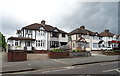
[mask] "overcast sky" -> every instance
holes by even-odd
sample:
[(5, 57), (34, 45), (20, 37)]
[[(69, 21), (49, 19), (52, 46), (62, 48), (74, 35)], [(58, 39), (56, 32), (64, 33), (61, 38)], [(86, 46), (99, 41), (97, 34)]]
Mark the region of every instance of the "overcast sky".
[(83, 25), (88, 29), (95, 32), (101, 32), (105, 30), (106, 29), (110, 29), (110, 32), (117, 34), (118, 32), (118, 5), (117, 1), (119, 0), (109, 0), (112, 2), (106, 2), (105, 0), (99, 1), (99, 0), (95, 2), (96, 1), (89, 1), (87, 0), (83, 2), (81, 2), (78, 0), (74, 1), (72, 0), (2, 0), (5, 1), (1, 4), (2, 8), (0, 6), (0, 19), (2, 19), (2, 21), (0, 21), (1, 26), (2, 24), (2, 29), (0, 29), (1, 32), (8, 37), (11, 36), (15, 36), (16, 32), (16, 30), (20, 29), (24, 26), (34, 23), (40, 23), (42, 19), (46, 21), (46, 23), (59, 28), (67, 32), (69, 32), (75, 29), (81, 27), (79, 26)]

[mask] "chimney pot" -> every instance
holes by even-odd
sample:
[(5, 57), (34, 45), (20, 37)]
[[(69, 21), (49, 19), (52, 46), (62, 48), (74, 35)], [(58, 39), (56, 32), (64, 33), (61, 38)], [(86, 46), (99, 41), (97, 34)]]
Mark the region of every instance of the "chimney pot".
[(85, 28), (84, 24), (83, 26), (80, 26), (80, 29), (85, 29)]
[(105, 32), (109, 32), (109, 29), (106, 29)]
[(42, 19), (41, 24), (45, 25), (45, 20), (43, 20)]

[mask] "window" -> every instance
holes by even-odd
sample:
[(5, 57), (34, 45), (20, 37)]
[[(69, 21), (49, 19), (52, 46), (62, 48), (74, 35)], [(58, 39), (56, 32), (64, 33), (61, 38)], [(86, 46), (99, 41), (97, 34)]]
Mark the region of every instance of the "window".
[(73, 43), (73, 49), (75, 47), (75, 43)]
[(36, 40), (36, 47), (45, 47), (45, 40)]
[(37, 32), (37, 35), (42, 36), (46, 35), (45, 34), (45, 32), (40, 30)]
[(101, 45), (99, 43), (99, 48), (101, 48)]
[(57, 41), (50, 41), (50, 48), (54, 48), (59, 47), (59, 42)]
[(17, 40), (15, 40), (15, 46), (21, 46), (21, 41)]
[(25, 33), (28, 34), (28, 30), (25, 30)]
[(19, 41), (17, 40), (15, 40), (15, 46), (20, 46), (18, 45)]
[(30, 42), (27, 42), (27, 46), (30, 46)]
[(28, 33), (31, 34), (32, 32), (32, 30), (28, 30)]
[(103, 37), (99, 37), (99, 40), (103, 39), (101, 38)]
[(58, 39), (58, 33), (56, 32), (52, 32), (52, 37), (57, 37)]
[(98, 39), (98, 37), (97, 36), (93, 36), (93, 39)]
[(62, 33), (62, 37), (65, 37), (65, 33)]
[(93, 43), (93, 48), (98, 48), (98, 44), (97, 43)]

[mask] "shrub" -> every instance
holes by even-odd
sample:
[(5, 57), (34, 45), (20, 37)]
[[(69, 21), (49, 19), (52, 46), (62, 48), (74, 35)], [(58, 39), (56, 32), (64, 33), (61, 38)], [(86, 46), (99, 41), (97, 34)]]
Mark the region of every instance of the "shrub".
[(107, 52), (120, 52), (120, 50), (106, 50), (108, 51), (104, 51)]
[(120, 50), (112, 50), (115, 52), (120, 52)]
[(115, 51), (106, 50), (108, 51), (103, 51), (106, 52), (113, 52)]
[(80, 50), (78, 49), (74, 49), (76, 50), (72, 50), (72, 52), (80, 52)]
[(61, 52), (61, 50), (59, 49), (54, 49), (50, 51), (54, 52)]

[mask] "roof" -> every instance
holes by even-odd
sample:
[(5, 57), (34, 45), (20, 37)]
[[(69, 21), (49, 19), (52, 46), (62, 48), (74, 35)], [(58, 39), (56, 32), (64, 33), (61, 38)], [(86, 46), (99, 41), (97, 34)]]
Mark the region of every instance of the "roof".
[(87, 41), (82, 37), (81, 37), (76, 41), (79, 42), (87, 43)]
[(100, 44), (105, 41), (102, 40), (97, 43)]
[(74, 30), (69, 33), (69, 35), (78, 34), (89, 35), (87, 34), (92, 35), (96, 35), (97, 33), (98, 32), (93, 32), (89, 30), (85, 29), (85, 25), (84, 28), (82, 25), (81, 27)]
[(103, 32), (99, 33), (99, 36), (110, 37), (114, 36), (114, 34), (108, 31), (110, 30), (107, 29)]
[(60, 33), (66, 33), (66, 34), (68, 33), (64, 31), (57, 28), (58, 27), (52, 27), (54, 26), (44, 24), (43, 26), (43, 24), (35, 23), (30, 25), (29, 25), (22, 28), (23, 29), (27, 29), (36, 30), (40, 28), (41, 27), (43, 27), (46, 31), (51, 32), (56, 28)]
[(17, 37), (9, 37), (8, 40), (34, 40), (36, 39), (29, 38)]

